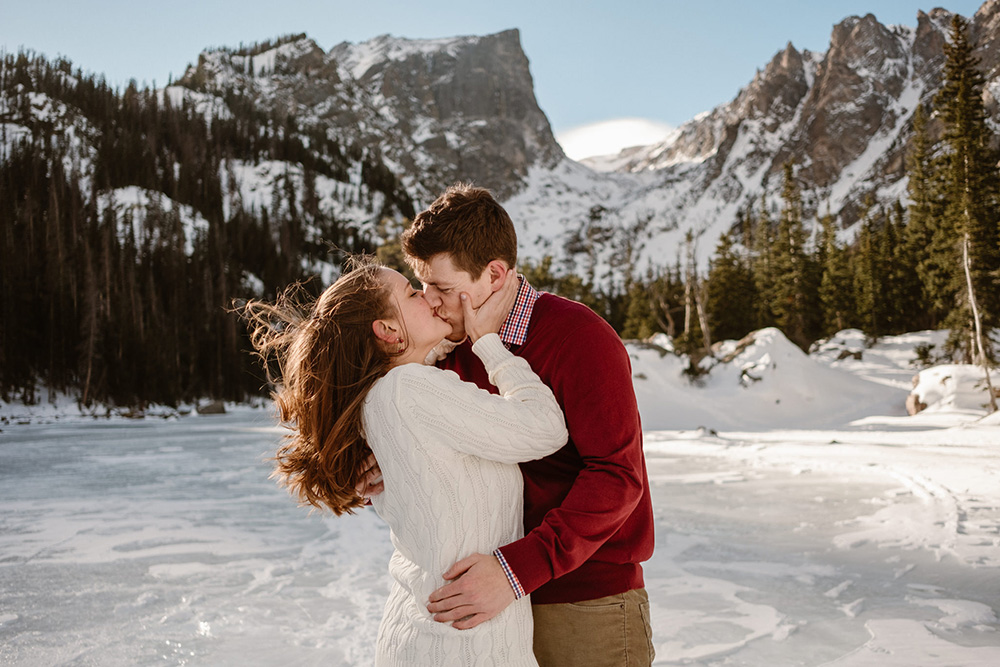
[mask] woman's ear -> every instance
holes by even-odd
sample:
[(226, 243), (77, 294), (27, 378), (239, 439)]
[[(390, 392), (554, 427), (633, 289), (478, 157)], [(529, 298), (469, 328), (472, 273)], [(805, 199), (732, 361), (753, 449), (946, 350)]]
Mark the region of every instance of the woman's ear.
[(385, 342), (391, 344), (398, 343), (400, 338), (398, 329), (392, 321), (384, 320), (375, 320), (372, 324), (373, 331), (376, 337)]

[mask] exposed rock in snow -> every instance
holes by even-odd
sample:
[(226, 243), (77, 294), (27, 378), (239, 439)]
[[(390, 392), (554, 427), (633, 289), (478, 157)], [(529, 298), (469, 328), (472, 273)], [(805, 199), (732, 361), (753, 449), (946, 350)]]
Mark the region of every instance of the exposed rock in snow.
[[(933, 367), (920, 371), (917, 382), (911, 395), (925, 405), (927, 410), (937, 411), (950, 410), (981, 412), (989, 403), (984, 371), (980, 366), (964, 364), (947, 364)], [(994, 390), (1000, 388), (1000, 372), (995, 371), (990, 374)]]

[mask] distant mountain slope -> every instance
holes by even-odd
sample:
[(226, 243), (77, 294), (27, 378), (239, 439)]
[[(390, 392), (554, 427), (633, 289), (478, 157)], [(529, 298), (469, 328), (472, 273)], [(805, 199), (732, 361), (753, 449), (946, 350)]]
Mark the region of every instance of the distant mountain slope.
[[(674, 262), (685, 233), (695, 233), (702, 270), (720, 234), (731, 228), (739, 211), (764, 200), (775, 206), (783, 162), (796, 162), (807, 219), (830, 210), (846, 230), (857, 222), (868, 199), (882, 205), (906, 196), (904, 161), (915, 105), (930, 102), (939, 86), (950, 11), (936, 9), (916, 16), (916, 27), (884, 26), (871, 15), (847, 18), (833, 28), (828, 50), (817, 54), (786, 45), (732, 100), (690, 120), (659, 145), (632, 148), (602, 162), (600, 171), (566, 158), (536, 100), (529, 65), (516, 29), (492, 35), (419, 40), (381, 36), (359, 44), (343, 43), (325, 51), (303, 34), (248, 48), (206, 50), (160, 98), (191, 105), (213, 118), (247, 113), (233, 105), (251, 105), (273, 118), (290, 117), (294, 123), (260, 130), (269, 136), (297, 138), (307, 151), (317, 151), (317, 137), (334, 144), (342, 154), (320, 187), (318, 213), (373, 239), (382, 238), (378, 226), (385, 216), (408, 217), (425, 206), (450, 183), (466, 179), (492, 189), (508, 208), (520, 230), (522, 257), (537, 259), (551, 254), (555, 270), (592, 274), (602, 281), (621, 281), (624, 265), (639, 270)], [(226, 201), (248, 201), (260, 210), (279, 189), (292, 194), (301, 210), (307, 189), (302, 157), (289, 153), (262, 165), (221, 156)], [(987, 80), (987, 110), (1000, 128), (1000, 0), (987, 0), (971, 20), (971, 31)], [(80, 127), (74, 136), (84, 144), (95, 134)], [(8, 138), (24, 125), (7, 119)]]
[(218, 50), (203, 52), (176, 85), (221, 96), (231, 88), (251, 92), (264, 106), (286, 110), (306, 125), (322, 127), (341, 141), (379, 155), (403, 182), (416, 202), (429, 203), (447, 184), (463, 179), (487, 184), (503, 197), (523, 188), (530, 165), (554, 166), (564, 157), (536, 100), (527, 60), (521, 48), (517, 29), (492, 35), (430, 40), (407, 40), (384, 35), (360, 44), (341, 43), (326, 53), (305, 36), (257, 54)]
[[(508, 201), (512, 214), (528, 229), (542, 230), (528, 239), (528, 254), (552, 253), (578, 270), (594, 258), (572, 252), (573, 240), (591, 233), (594, 225), (616, 232), (601, 251), (600, 267), (613, 273), (622, 256), (612, 248), (630, 247), (639, 254), (638, 267), (672, 262), (688, 229), (699, 237), (698, 254), (703, 270), (719, 236), (734, 224), (738, 211), (765, 198), (776, 207), (783, 163), (793, 160), (802, 189), (807, 219), (831, 211), (846, 229), (858, 222), (867, 200), (883, 205), (906, 196), (905, 154), (912, 131), (911, 120), (917, 103), (929, 104), (940, 85), (944, 46), (952, 13), (942, 9), (918, 13), (916, 28), (882, 25), (871, 15), (847, 18), (833, 28), (829, 50), (823, 53), (801, 52), (788, 43), (733, 100), (690, 120), (660, 144), (625, 150), (617, 157), (601, 159), (600, 175), (566, 164), (534, 171), (530, 185)], [(1000, 127), (1000, 39), (1000, 1), (988, 0), (974, 16), (969, 27), (988, 82), (985, 97), (994, 127)], [(597, 205), (599, 216), (587, 215)]]

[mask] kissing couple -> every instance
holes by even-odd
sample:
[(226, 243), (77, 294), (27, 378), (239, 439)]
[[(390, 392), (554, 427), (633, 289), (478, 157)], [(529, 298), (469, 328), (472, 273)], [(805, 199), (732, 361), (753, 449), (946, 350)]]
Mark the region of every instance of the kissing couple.
[(255, 348), (273, 374), (279, 420), (290, 429), (275, 458), (277, 476), (302, 503), (343, 514), (369, 503), (390, 528), (394, 551), (388, 566), (393, 583), (378, 633), (375, 665), (400, 667), (452, 665), (553, 666), (649, 666), (654, 655), (642, 564), (654, 551), (654, 527), (640, 423), (628, 355), (617, 333), (599, 316), (581, 303), (536, 290), (516, 271), (517, 237), (511, 217), (486, 189), (456, 183), (418, 215), (401, 237), (406, 260), (421, 283), (419, 289), (400, 273), (360, 258), (312, 304), (250, 302), (244, 309)]

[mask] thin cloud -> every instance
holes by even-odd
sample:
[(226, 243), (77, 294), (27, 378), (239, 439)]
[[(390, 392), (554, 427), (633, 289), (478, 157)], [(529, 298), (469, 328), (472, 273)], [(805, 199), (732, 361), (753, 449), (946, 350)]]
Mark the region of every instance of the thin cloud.
[(662, 122), (640, 118), (621, 118), (584, 125), (557, 134), (556, 139), (568, 157), (575, 160), (599, 156), (614, 155), (626, 148), (636, 146), (651, 145), (663, 140), (673, 131), (673, 127)]

